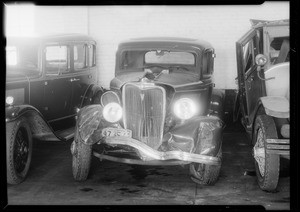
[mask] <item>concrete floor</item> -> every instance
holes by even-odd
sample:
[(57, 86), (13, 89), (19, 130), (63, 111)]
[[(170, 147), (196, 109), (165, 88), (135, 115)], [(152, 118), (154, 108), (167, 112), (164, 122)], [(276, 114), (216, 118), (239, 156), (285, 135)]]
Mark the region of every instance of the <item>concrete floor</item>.
[(75, 182), (72, 175), (70, 145), (71, 141), (66, 143), (54, 142), (35, 141), (31, 168), (25, 182), (15, 186), (8, 185), (8, 205), (109, 205), (222, 205), (261, 205), (270, 210), (290, 210), (290, 178), (287, 170), (282, 170), (277, 193), (269, 193), (261, 191), (257, 185), (251, 153), (245, 133), (232, 126), (224, 132), (223, 149), (223, 162), (219, 181), (213, 186), (198, 186), (189, 177), (188, 167), (174, 166), (137, 166), (105, 161), (100, 162), (97, 158), (93, 158), (91, 170), (88, 180), (84, 182)]

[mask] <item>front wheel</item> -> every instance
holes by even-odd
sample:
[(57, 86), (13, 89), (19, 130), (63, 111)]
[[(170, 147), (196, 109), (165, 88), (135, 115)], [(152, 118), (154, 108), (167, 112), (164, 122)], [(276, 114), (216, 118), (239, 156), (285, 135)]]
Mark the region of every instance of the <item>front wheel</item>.
[(278, 183), (279, 178), (280, 162), (280, 156), (275, 154), (271, 154), (267, 153), (266, 148), (266, 144), (267, 144), (266, 140), (271, 138), (276, 139), (277, 135), (276, 127), (274, 121), (270, 116), (265, 115), (261, 115), (256, 118), (254, 130), (254, 134), (253, 139), (255, 139), (253, 150), (253, 157), (254, 155), (256, 173), (259, 186), (262, 190), (271, 192), (275, 191)]
[(74, 140), (71, 145), (71, 151), (73, 156), (72, 159), (72, 168), (73, 176), (76, 181), (84, 181), (86, 180), (89, 173), (91, 163), (92, 151), (92, 147), (89, 145), (84, 144), (80, 137), (80, 136), (78, 131), (76, 127), (76, 131)]
[(14, 121), (6, 124), (6, 144), (7, 166), (7, 184), (18, 184), (22, 182), (26, 177), (30, 167), (32, 152), (32, 134), (29, 127), (28, 123), (24, 117), (22, 117)]
[[(190, 165), (190, 169), (191, 179), (196, 183), (202, 185), (214, 185), (217, 181), (219, 177), (221, 167), (221, 163), (220, 165), (210, 165), (199, 163), (191, 163)], [(216, 156), (222, 160), (222, 150), (221, 147), (218, 153)]]

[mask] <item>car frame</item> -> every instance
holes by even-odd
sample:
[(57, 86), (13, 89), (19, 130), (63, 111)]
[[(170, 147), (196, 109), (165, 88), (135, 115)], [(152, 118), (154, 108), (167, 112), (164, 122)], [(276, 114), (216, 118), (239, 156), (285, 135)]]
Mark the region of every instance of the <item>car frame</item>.
[(253, 146), (253, 155), (255, 163), (256, 174), (259, 186), (262, 190), (269, 191), (276, 191), (279, 179), (280, 165), (280, 158), (290, 159), (290, 138), (289, 89), (289, 20), (268, 21), (252, 20), (252, 28), (241, 38), (236, 42), (237, 64), (237, 72), (238, 93), (235, 104), (234, 115), (235, 121), (240, 117)]
[(96, 44), (95, 40), (88, 36), (80, 34), (63, 34), (59, 35), (55, 35), (31, 38), (27, 37), (7, 37), (6, 54), (6, 105), (5, 109), (6, 121), (6, 147), (7, 169), (7, 183), (12, 184), (17, 184), (22, 182), (27, 176), (31, 161), (32, 151), (32, 141), (34, 137), (40, 140), (63, 141), (70, 139), (74, 136), (75, 117), (80, 108), (86, 105), (99, 102), (104, 89), (97, 85)]
[(75, 136), (71, 148), (73, 159), (72, 164), (73, 176), (76, 181), (83, 181), (87, 179), (89, 173), (92, 155), (102, 159), (129, 164), (148, 165), (189, 165), (192, 180), (200, 184), (214, 184), (218, 179), (221, 167), (222, 155), (222, 132), (224, 124), (220, 117), (222, 117), (223, 93), (213, 89), (214, 85), (212, 77), (215, 53), (213, 47), (207, 42), (194, 39), (180, 38), (141, 38), (133, 39), (120, 43), (116, 55), (116, 62), (115, 77), (110, 84), (110, 91), (105, 92), (101, 98), (101, 104), (83, 107), (78, 114)]

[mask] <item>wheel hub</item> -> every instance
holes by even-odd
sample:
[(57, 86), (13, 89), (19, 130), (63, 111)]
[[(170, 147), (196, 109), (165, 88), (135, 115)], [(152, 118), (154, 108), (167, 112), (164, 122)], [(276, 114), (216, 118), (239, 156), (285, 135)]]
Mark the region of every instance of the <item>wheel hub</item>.
[(257, 138), (255, 146), (253, 147), (253, 151), (254, 157), (258, 165), (259, 169), (259, 171), (262, 177), (264, 177), (265, 169), (265, 153), (264, 142), (262, 129), (259, 129), (257, 134)]
[(28, 141), (26, 135), (22, 129), (20, 129), (17, 134), (15, 142), (14, 153), (14, 160), (15, 170), (19, 173), (21, 173), (25, 168), (27, 162), (28, 156)]

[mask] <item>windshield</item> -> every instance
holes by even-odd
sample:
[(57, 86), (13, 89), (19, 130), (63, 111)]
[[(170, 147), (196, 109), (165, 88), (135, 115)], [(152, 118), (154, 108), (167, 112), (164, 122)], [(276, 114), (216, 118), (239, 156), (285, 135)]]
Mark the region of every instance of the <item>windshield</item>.
[(148, 68), (156, 66), (168, 69), (171, 69), (172, 67), (181, 68), (185, 71), (194, 71), (196, 63), (195, 57), (194, 53), (181, 51), (157, 50), (150, 50), (146, 51), (136, 50), (130, 50), (128, 51), (123, 51), (121, 55), (120, 69), (123, 70), (129, 69), (130, 70), (134, 70), (143, 71)]
[(25, 45), (9, 45), (7, 46), (6, 47), (6, 67), (8, 72), (14, 72), (17, 70), (27, 75), (32, 75), (39, 74), (38, 67), (38, 46), (36, 45), (29, 45), (31, 46)]
[(270, 50), (269, 54), (270, 58), (270, 63), (272, 64), (276, 64), (285, 62), (289, 62), (289, 48), (290, 50), (289, 43), (289, 37), (273, 37), (275, 38), (270, 38)]
[(289, 25), (285, 25), (283, 26), (270, 26), (266, 28), (266, 32), (268, 36), (269, 43), (269, 54), (270, 62), (272, 65), (284, 62), (289, 62), (289, 48), (290, 50), (289, 41)]

